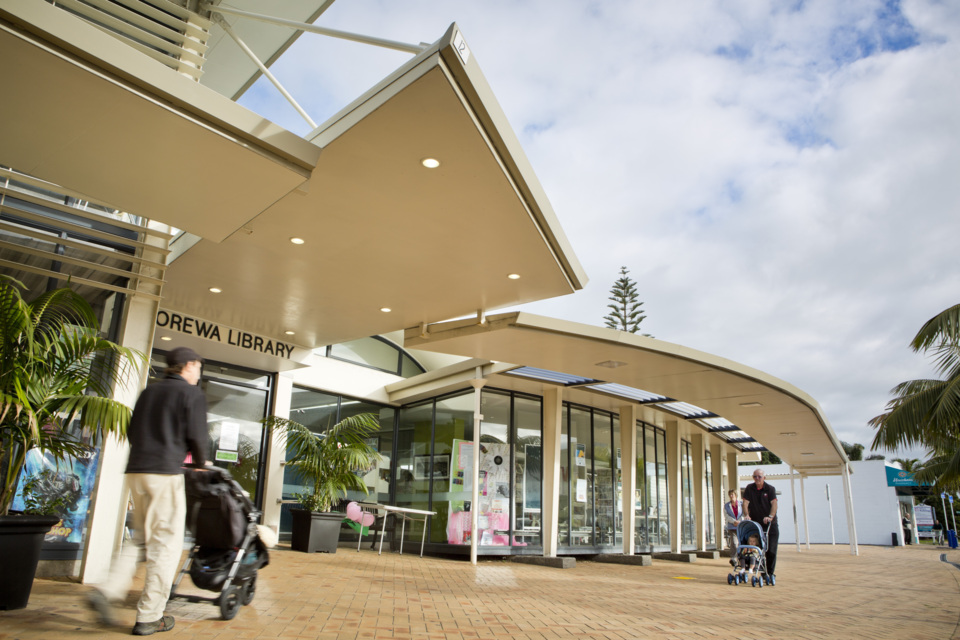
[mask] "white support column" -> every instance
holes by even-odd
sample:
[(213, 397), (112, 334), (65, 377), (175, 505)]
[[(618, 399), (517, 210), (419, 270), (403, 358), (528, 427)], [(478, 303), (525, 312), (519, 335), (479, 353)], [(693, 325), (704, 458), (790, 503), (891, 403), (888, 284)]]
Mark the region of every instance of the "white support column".
[[(126, 516), (128, 491), (125, 479), (125, 471), (130, 445), (114, 436), (109, 436), (103, 443), (98, 464), (99, 470), (87, 533), (86, 546), (80, 570), (80, 578), (83, 583), (98, 583), (104, 580), (108, 574), (114, 552), (119, 548)], [(148, 356), (151, 352), (159, 303), (146, 297), (133, 295), (128, 298), (118, 342), (123, 346), (139, 350)], [(115, 390), (114, 398), (132, 407), (146, 382), (149, 365), (148, 360), (140, 369), (138, 379), (130, 381), (126, 387)]]
[(543, 542), (543, 557), (556, 557), (558, 546), (560, 483), (562, 408), (563, 397), (561, 388), (545, 386), (543, 393), (543, 470), (542, 497), (543, 517), (541, 522)]
[(665, 421), (665, 429), (667, 464), (668, 503), (668, 513), (670, 529), (670, 542), (671, 552), (678, 554), (681, 550), (682, 528), (682, 506), (680, 480), (680, 436), (678, 422), (674, 420)]
[(791, 465), (790, 468), (791, 501), (793, 513), (793, 521), (795, 532), (795, 541), (798, 554), (801, 550), (800, 545), (799, 528), (797, 512), (797, 504), (794, 478), (796, 473), (794, 469)]
[(728, 485), (726, 490), (728, 491), (732, 489), (737, 491), (739, 498), (742, 487), (740, 486), (739, 474), (738, 455), (736, 450), (731, 450), (726, 457)]
[[(278, 534), (281, 514), (281, 500), (283, 495), (284, 473), (284, 466), (286, 450), (284, 434), (277, 430), (269, 440), (264, 475), (263, 524), (271, 528), (274, 532)], [(276, 385), (271, 415), (289, 420), (293, 387), (293, 379), (283, 374), (276, 376)]]
[(619, 410), (621, 442), (621, 470), (623, 529), (623, 554), (628, 555), (635, 555), (635, 531), (636, 523), (635, 500), (637, 481), (637, 473), (636, 430), (638, 405), (622, 405)]
[(859, 555), (852, 495), (852, 490), (849, 475), (849, 463), (843, 465), (842, 469), (844, 492), (845, 501), (848, 526), (848, 532), (850, 543), (850, 549), (851, 555)]
[(704, 433), (694, 433), (691, 440), (692, 458), (692, 467), (691, 472), (692, 486), (694, 495), (695, 539), (696, 549), (701, 550), (706, 550), (705, 507), (705, 456)]
[(481, 413), (482, 387), (486, 384), (486, 380), (482, 378), (482, 367), (476, 367), (476, 378), (470, 381), (475, 390), (474, 399), (474, 411), (472, 473), (471, 522), (471, 564), (476, 565), (478, 560), (479, 530), (479, 482), (480, 448), (481, 428), (483, 417)]
[(714, 535), (717, 542), (717, 550), (722, 551), (725, 547), (725, 522), (723, 508), (727, 496), (723, 480), (723, 460), (722, 445), (718, 443), (713, 443), (709, 446), (711, 453), (711, 469), (713, 484), (713, 506), (715, 531)]
[(808, 551), (811, 548), (810, 535), (807, 506), (805, 495), (805, 486), (803, 473), (802, 472), (799, 476), (801, 495), (802, 513), (803, 517), (804, 531), (805, 545)]

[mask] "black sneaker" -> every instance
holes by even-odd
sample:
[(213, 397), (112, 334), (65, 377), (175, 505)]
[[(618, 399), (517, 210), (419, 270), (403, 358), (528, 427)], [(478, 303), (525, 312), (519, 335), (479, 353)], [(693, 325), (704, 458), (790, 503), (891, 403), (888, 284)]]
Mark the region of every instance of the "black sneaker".
[(171, 630), (174, 627), (175, 621), (173, 616), (163, 616), (160, 620), (153, 622), (138, 622), (133, 626), (132, 635), (143, 636), (152, 634), (156, 632), (163, 632)]
[(99, 619), (102, 624), (111, 626), (115, 624), (115, 620), (113, 614), (113, 607), (103, 593), (98, 589), (94, 587), (87, 595), (87, 601), (90, 608), (97, 613)]

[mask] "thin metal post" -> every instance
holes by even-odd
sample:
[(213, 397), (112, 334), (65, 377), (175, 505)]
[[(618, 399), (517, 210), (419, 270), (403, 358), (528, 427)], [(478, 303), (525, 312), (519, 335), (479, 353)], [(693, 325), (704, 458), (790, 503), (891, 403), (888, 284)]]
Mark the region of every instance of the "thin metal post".
[(842, 470), (848, 527), (851, 555), (859, 555), (855, 520), (853, 507), (852, 494), (852, 490), (849, 475), (849, 463), (842, 465)]
[(482, 377), (482, 367), (476, 367), (476, 378), (470, 381), (475, 390), (474, 401), (474, 420), (472, 470), (471, 535), (471, 564), (477, 565), (479, 538), (479, 480), (480, 446), (481, 425), (483, 417), (481, 413), (481, 405), (482, 389), (486, 382)]
[(220, 5), (204, 4), (203, 8), (215, 13), (234, 15), (272, 24), (289, 27), (298, 30), (391, 49), (409, 53), (418, 54), (431, 45), (415, 45), (406, 43), (327, 28), (307, 23), (299, 22), (237, 9)]
[(317, 125), (270, 71), (266, 66), (237, 34), (222, 16), (215, 16), (216, 21), (247, 55), (255, 64), (264, 75), (278, 90), (283, 96), (306, 121), (310, 125), (312, 129), (316, 129)]
[(794, 477), (795, 477), (795, 470), (791, 465), (790, 470), (791, 495), (793, 510), (793, 518), (795, 533), (795, 541), (797, 552), (801, 552), (797, 511), (796, 497)]
[(836, 544), (835, 537), (835, 531), (831, 497), (830, 485), (826, 483), (825, 488), (827, 501), (828, 505), (831, 533), (831, 544), (834, 545)]
[(801, 494), (801, 499), (805, 538), (805, 546), (809, 551), (811, 543), (810, 538), (811, 538), (809, 525), (807, 505), (805, 497), (805, 490), (804, 477), (801, 472), (799, 475), (799, 479)]

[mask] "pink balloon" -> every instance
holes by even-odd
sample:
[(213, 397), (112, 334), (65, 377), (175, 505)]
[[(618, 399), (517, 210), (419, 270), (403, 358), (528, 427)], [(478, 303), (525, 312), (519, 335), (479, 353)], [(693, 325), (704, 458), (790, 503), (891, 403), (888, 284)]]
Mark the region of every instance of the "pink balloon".
[(375, 517), (373, 513), (367, 512), (362, 513), (362, 519), (361, 524), (368, 527), (373, 525), (375, 521)]
[(360, 522), (362, 515), (362, 510), (360, 506), (355, 502), (350, 502), (347, 506), (346, 510), (346, 514), (349, 519), (356, 522)]

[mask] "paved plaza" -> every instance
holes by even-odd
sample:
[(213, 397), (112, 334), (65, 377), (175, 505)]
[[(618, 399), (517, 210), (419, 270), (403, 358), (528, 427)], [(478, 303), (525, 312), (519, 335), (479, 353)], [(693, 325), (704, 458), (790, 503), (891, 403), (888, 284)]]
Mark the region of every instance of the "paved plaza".
[[(176, 626), (163, 640), (266, 639), (458, 639), (647, 638), (852, 639), (943, 640), (960, 637), (960, 552), (934, 546), (861, 547), (858, 558), (850, 555), (848, 546), (815, 546), (798, 554), (794, 545), (781, 545), (776, 587), (727, 586), (727, 560), (698, 560), (692, 564), (658, 560), (646, 567), (579, 561), (573, 569), (556, 569), (487, 558), (474, 567), (469, 561), (342, 548), (335, 554), (303, 554), (280, 547), (272, 553), (271, 564), (260, 572), (255, 600), (230, 621), (221, 620), (215, 604), (172, 602), (166, 611), (176, 617)], [(131, 595), (128, 608), (118, 611), (123, 626), (103, 628), (85, 604), (86, 587), (63, 579), (37, 579), (28, 609), (0, 613), (0, 640), (40, 640), (118, 638), (128, 636), (134, 620), (133, 606), (137, 593)]]

